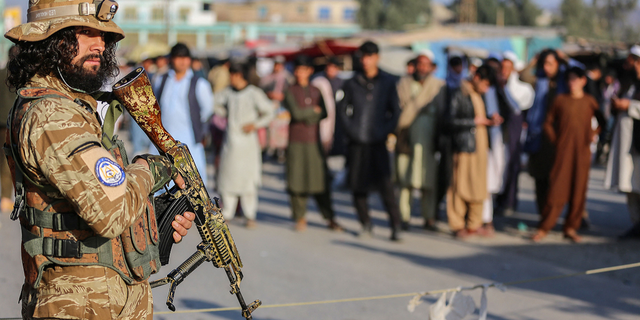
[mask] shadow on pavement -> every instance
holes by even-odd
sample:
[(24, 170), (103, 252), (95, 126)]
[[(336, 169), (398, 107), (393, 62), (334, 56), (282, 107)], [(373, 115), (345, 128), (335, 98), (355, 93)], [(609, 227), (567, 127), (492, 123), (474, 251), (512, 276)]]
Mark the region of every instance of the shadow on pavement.
[[(205, 309), (225, 307), (218, 304), (203, 300), (197, 299), (180, 299), (186, 308), (191, 310), (196, 309)], [(204, 312), (205, 314), (209, 314), (214, 315), (218, 317), (227, 319), (232, 320), (243, 319), (239, 310), (235, 310), (233, 311), (209, 312)], [(157, 316), (157, 318), (162, 320), (183, 319), (198, 319), (197, 317), (184, 315), (182, 316)], [(258, 308), (254, 314), (253, 320), (275, 320), (278, 318), (265, 318), (259, 317), (259, 312), (260, 308)]]
[[(503, 258), (505, 247), (501, 247), (473, 255), (453, 258), (436, 258), (395, 250), (390, 250), (363, 243), (339, 240), (333, 240), (334, 244), (385, 254), (409, 261), (420, 266), (441, 269), (446, 273), (461, 273), (503, 283), (514, 281), (525, 280), (521, 274), (528, 274), (527, 279), (552, 276), (591, 269), (585, 264), (575, 263), (575, 266), (561, 266), (572, 270), (565, 270), (549, 265), (549, 268), (533, 268), (530, 264), (531, 253), (520, 251), (519, 254), (528, 256), (521, 259), (510, 259), (510, 263), (505, 263)], [(599, 276), (580, 276), (569, 278), (516, 285), (517, 288), (542, 292), (548, 294), (557, 295), (583, 301), (589, 304), (581, 305), (579, 312), (597, 315), (611, 319), (615, 318), (615, 311), (619, 311), (640, 314), (640, 295), (621, 292), (606, 293), (599, 291), (597, 285), (602, 282)], [(578, 251), (579, 246), (573, 245), (532, 246), (537, 254), (552, 253), (559, 259), (573, 259), (584, 252), (582, 248)], [(619, 262), (607, 263), (599, 259), (590, 263), (599, 267), (607, 267)], [(556, 308), (565, 312), (579, 311), (577, 306), (560, 306)], [(638, 269), (626, 270), (629, 275), (638, 274)], [(530, 247), (514, 246), (515, 250), (522, 250)], [(593, 248), (592, 250), (604, 250), (601, 248)], [(557, 259), (553, 259), (554, 263), (558, 263)], [(518, 270), (526, 270), (526, 272), (518, 272)], [(428, 288), (436, 290), (444, 288)], [(572, 254), (566, 253), (573, 250)], [(585, 277), (591, 277), (588, 281)], [(600, 245), (589, 245), (595, 247)], [(627, 261), (629, 263), (638, 261)]]
[[(282, 216), (282, 212), (270, 212), (268, 206), (277, 206), (288, 211), (290, 206), (287, 194), (282, 190), (262, 186), (259, 198), (259, 204), (258, 221), (270, 222), (285, 221), (290, 222), (284, 226), (291, 227), (292, 219)], [(333, 206), (336, 218), (339, 224), (341, 219), (350, 220), (357, 220), (356, 214), (350, 209), (352, 205), (351, 201), (338, 201), (334, 196)], [(307, 215), (320, 215), (319, 211), (313, 198), (309, 197), (307, 208)], [(373, 226), (388, 227), (388, 219), (371, 216)], [(382, 210), (382, 207), (379, 201), (371, 201), (371, 210)], [(309, 222), (310, 226), (315, 227), (326, 228), (326, 225)]]

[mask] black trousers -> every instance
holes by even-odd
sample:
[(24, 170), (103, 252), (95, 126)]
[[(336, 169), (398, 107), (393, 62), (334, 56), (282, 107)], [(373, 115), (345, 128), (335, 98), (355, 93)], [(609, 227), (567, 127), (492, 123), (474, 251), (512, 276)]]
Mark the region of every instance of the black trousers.
[[(385, 177), (378, 185), (377, 191), (379, 192), (382, 198), (383, 204), (389, 216), (389, 224), (391, 229), (396, 230), (400, 228), (400, 224), (401, 222), (398, 204), (396, 199), (393, 185), (389, 177)], [(353, 200), (359, 219), (363, 226), (367, 227), (371, 225), (371, 219), (369, 213), (369, 208), (367, 200), (368, 196), (368, 192), (353, 192)]]
[(498, 208), (505, 209), (517, 209), (518, 178), (521, 169), (520, 160), (522, 145), (520, 141), (520, 137), (522, 131), (523, 115), (512, 115), (511, 117), (508, 129), (509, 139), (508, 145), (509, 161), (506, 165), (503, 192), (497, 196), (496, 200)]
[(548, 193), (550, 185), (550, 179), (535, 179), (535, 185), (536, 203), (539, 214), (542, 214), (547, 202)]

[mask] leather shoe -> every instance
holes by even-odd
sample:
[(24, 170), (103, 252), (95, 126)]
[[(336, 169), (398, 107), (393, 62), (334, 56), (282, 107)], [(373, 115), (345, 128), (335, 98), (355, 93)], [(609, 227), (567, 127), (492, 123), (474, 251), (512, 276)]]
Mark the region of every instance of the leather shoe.
[(328, 224), (328, 227), (331, 231), (340, 232), (344, 231), (344, 228), (343, 228), (337, 223), (333, 220), (330, 220)]
[(398, 242), (402, 241), (399, 235), (400, 234), (400, 230), (397, 229), (393, 229), (390, 238), (390, 240), (394, 242)]
[(619, 240), (621, 240), (640, 239), (640, 222), (635, 224), (632, 228), (628, 230), (623, 234), (618, 237)]

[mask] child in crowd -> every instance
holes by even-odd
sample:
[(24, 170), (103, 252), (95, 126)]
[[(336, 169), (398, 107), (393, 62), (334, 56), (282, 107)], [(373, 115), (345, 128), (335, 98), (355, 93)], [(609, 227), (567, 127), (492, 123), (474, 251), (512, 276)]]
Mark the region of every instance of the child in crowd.
[(572, 67), (567, 71), (566, 76), (570, 92), (556, 97), (549, 110), (543, 128), (548, 140), (555, 146), (556, 152), (555, 160), (550, 176), (550, 186), (547, 200), (543, 210), (538, 230), (532, 238), (536, 242), (542, 240), (554, 226), (564, 207), (568, 201), (569, 206), (563, 230), (564, 236), (574, 242), (582, 241), (576, 231), (580, 226), (582, 216), (585, 209), (591, 157), (590, 145), (595, 135), (592, 125), (592, 117), (596, 117), (601, 128), (604, 120), (598, 104), (594, 98), (583, 91), (587, 81), (585, 71), (578, 67)]

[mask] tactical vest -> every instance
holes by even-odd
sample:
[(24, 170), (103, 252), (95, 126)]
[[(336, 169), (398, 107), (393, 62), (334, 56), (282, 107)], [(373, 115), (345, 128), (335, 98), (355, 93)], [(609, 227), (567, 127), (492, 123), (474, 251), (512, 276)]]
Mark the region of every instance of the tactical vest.
[[(51, 185), (37, 183), (29, 177), (18, 151), (19, 133), (24, 116), (32, 106), (47, 98), (73, 99), (63, 93), (47, 88), (24, 88), (17, 91), (18, 96), (9, 115), (5, 147), (5, 152), (12, 174), (16, 195), (15, 204), (11, 219), (19, 218), (22, 229), (22, 241), (21, 252), (26, 282), (36, 288), (39, 283), (45, 268), (52, 266), (88, 266), (92, 265), (108, 267), (118, 272), (125, 282), (129, 284), (145, 281), (160, 268), (158, 245), (159, 239), (155, 213), (150, 197), (148, 201), (147, 210), (128, 228), (120, 236), (110, 239), (98, 236), (74, 211), (72, 205), (63, 198), (55, 199), (48, 196), (53, 192), (57, 193), (58, 189)], [(124, 168), (129, 163), (122, 143), (113, 132), (113, 126), (122, 109), (114, 99), (109, 108), (111, 117), (106, 118), (103, 127), (102, 144), (114, 157), (120, 166)], [(76, 98), (75, 102), (98, 116), (92, 108)]]

